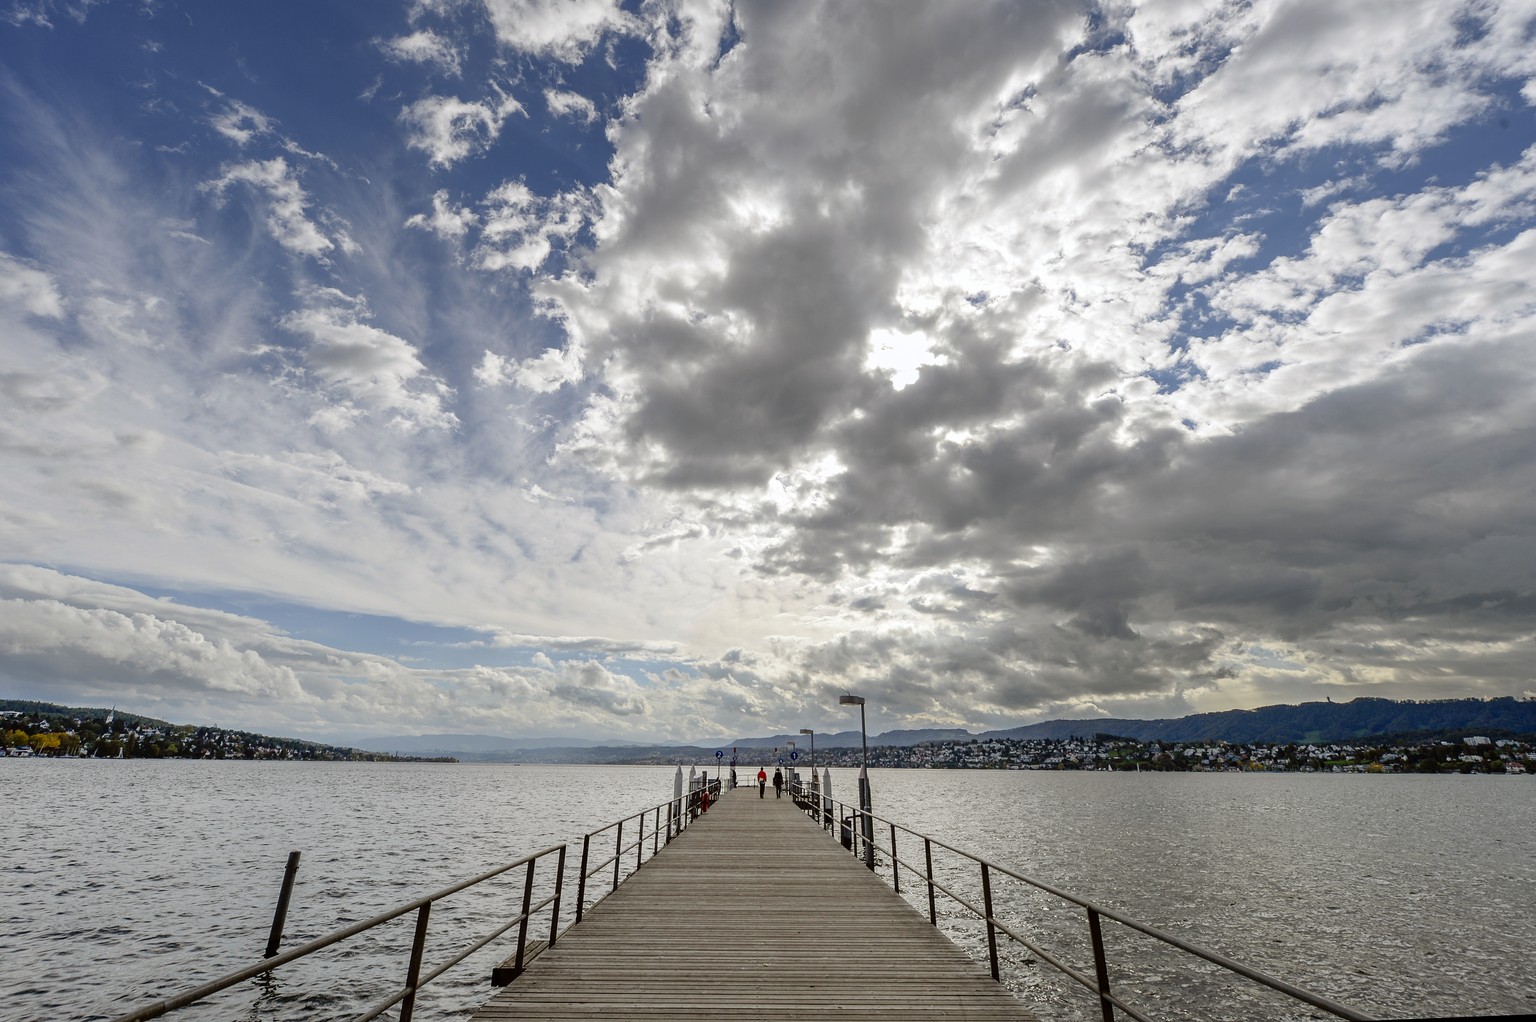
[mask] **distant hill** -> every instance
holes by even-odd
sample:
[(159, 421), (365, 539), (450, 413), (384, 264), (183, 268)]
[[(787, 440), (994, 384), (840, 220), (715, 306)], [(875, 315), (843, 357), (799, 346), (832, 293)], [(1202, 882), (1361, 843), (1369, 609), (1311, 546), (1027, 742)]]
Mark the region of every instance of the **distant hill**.
[[(1348, 702), (1310, 702), (1297, 705), (1274, 705), (1251, 710), (1229, 710), (1162, 719), (1095, 718), (1060, 719), (1006, 729), (974, 733), (961, 729), (894, 730), (868, 737), (870, 747), (913, 746), (929, 742), (1000, 738), (1062, 739), (1106, 733), (1134, 740), (1313, 743), (1392, 735), (1424, 734), (1454, 731), (1536, 734), (1536, 700), (1497, 699), (1396, 700), (1360, 697)], [(803, 735), (780, 735), (763, 738), (738, 738), (722, 747), (743, 749), (782, 748), (790, 739), (808, 748)], [(817, 748), (856, 748), (861, 744), (859, 731), (845, 731), (816, 736)]]
[(1484, 700), (1474, 698), (1418, 701), (1360, 697), (1346, 703), (1317, 702), (1205, 713), (1180, 718), (1144, 720), (1103, 718), (1052, 721), (983, 733), (980, 738), (1063, 738), (1104, 733), (1137, 740), (1252, 742), (1305, 744), (1406, 734), (1452, 731), (1536, 734), (1536, 700), (1517, 700), (1511, 697)]

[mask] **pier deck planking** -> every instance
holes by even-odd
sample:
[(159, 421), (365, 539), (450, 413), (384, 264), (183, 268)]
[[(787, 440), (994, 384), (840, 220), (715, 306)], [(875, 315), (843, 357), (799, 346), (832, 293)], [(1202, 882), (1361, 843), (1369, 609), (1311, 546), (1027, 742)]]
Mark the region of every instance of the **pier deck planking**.
[(695, 1019), (780, 1022), (787, 1017), (863, 1020), (917, 1019), (1033, 1022), (1024, 1006), (792, 804), (790, 799), (759, 798), (755, 787), (732, 791), (613, 893), (473, 1016), (473, 1022), (508, 1022), (512, 1020)]

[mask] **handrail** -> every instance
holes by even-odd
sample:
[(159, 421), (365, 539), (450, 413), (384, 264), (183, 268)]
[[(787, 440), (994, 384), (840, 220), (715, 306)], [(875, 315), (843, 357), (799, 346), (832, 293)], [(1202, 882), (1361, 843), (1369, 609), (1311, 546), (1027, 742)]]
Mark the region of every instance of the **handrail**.
[[(400, 1022), (410, 1022), (416, 993), (433, 980), (516, 925), (520, 926), (516, 961), (521, 964), (525, 955), (527, 923), (531, 916), (552, 905), (549, 945), (553, 946), (558, 938), (559, 909), (563, 882), (566, 844), (554, 845), (369, 918), (320, 937), (305, 944), (119, 1017), (114, 1022), (145, 1022), (194, 1003), (220, 991), (314, 953), (416, 910), (417, 920), (405, 986), (358, 1017), (357, 1022), (367, 1022), (397, 1004), (402, 1004)], [(526, 866), (523, 906), (521, 914), (443, 965), (422, 976), (420, 972), (431, 906), (441, 899), (519, 867)], [(537, 863), (553, 854), (558, 854), (554, 894), (533, 905), (531, 898)]]
[[(856, 857), (861, 855), (860, 840), (868, 841), (874, 829), (858, 825), (863, 819), (888, 825), (892, 839), (888, 850), (871, 841), (871, 846), (890, 855), (894, 888), (899, 894), (901, 868), (923, 878), (927, 886), (930, 922), (938, 925), (934, 894), (939, 891), (983, 922), (987, 931), (991, 976), (999, 981), (997, 930), (1014, 940), (1076, 982), (1093, 991), (1100, 1002), (1103, 1022), (1113, 1022), (1113, 1008), (1117, 1008), (1139, 1022), (1153, 1022), (1146, 1015), (1124, 1003), (1111, 989), (1099, 922), (1105, 918), (1257, 983), (1336, 1016), (1355, 1022), (1377, 1022), (1374, 1017), (1259, 971), (1219, 953), (1208, 950), (1054, 886), (816, 791), (808, 813), (819, 821), (830, 805), (836, 808), (837, 816), (850, 824), (852, 851)], [(1013, 930), (992, 910), (991, 883), (993, 874), (1000, 874), (1084, 909), (1094, 953), (1094, 974), (1090, 976), (1070, 966)], [(980, 869), (984, 905), (976, 906), (933, 878), (932, 847), (938, 847), (976, 864)], [(898, 830), (924, 842), (925, 871), (898, 859), (895, 837)], [(791, 794), (810, 801), (809, 788), (797, 781)]]
[[(646, 815), (654, 815), (651, 834), (651, 858), (659, 851), (663, 824), (660, 813), (666, 809), (665, 840), (668, 844), (720, 797), (721, 781), (718, 777), (703, 785), (588, 832), (583, 836), (581, 861), (579, 869), (574, 926), (584, 918), (587, 881), (611, 865), (613, 869), (613, 879), (608, 894), (617, 889), (621, 881), (622, 858), (630, 851), (635, 851), (634, 871), (640, 869), (648, 859), (644, 854)], [(595, 865), (589, 865), (592, 840), (610, 830), (615, 831), (613, 853)], [(624, 844), (624, 824), (638, 820), (638, 836), (628, 844)], [(703, 796), (708, 792), (708, 802)]]

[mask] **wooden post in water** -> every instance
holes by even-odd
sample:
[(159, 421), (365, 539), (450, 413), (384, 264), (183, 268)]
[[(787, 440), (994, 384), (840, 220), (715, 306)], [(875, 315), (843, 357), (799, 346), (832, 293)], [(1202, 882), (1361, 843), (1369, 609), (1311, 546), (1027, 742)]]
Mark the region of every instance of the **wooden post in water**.
[(277, 955), (282, 937), (293, 886), (300, 860), (300, 851), (293, 851), (289, 854), (264, 958), (271, 958)]
[(416, 996), (420, 982), (420, 974), (432, 902), (428, 901), (418, 909), (416, 924), (406, 982), (406, 994), (402, 1000), (399, 1015), (399, 1022), (411, 1022)]

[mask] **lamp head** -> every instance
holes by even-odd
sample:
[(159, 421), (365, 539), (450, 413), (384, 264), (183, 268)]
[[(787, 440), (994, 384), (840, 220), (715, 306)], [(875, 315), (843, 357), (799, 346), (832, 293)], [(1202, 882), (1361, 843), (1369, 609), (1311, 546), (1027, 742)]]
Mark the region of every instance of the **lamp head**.
[(809, 728), (802, 728), (798, 732), (804, 735), (814, 735), (814, 730)]
[(857, 705), (861, 706), (865, 704), (865, 697), (848, 694), (844, 694), (839, 697), (839, 705)]

